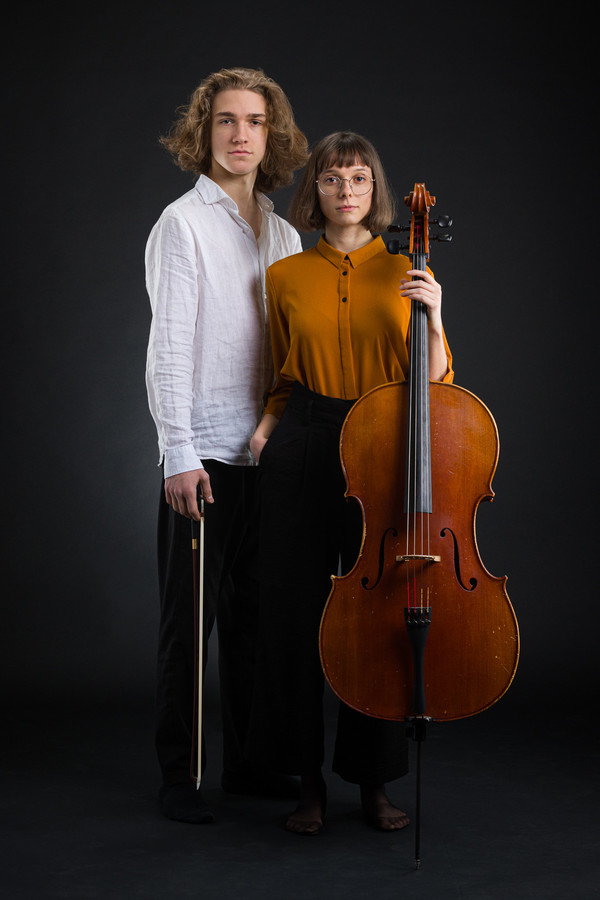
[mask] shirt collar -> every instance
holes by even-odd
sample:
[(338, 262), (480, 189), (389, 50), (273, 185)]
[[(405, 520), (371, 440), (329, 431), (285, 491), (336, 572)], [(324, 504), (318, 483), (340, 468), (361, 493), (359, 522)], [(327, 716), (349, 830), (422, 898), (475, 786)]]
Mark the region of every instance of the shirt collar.
[(344, 261), (348, 260), (353, 268), (355, 268), (386, 249), (382, 238), (379, 234), (371, 241), (365, 245), (347, 254), (330, 246), (322, 235), (316, 247), (316, 248), (322, 255), (337, 267), (341, 265)]
[[(224, 206), (237, 212), (239, 212), (236, 204), (222, 188), (206, 175), (201, 174), (198, 179), (195, 185), (195, 189), (205, 203), (209, 204), (220, 203)], [(268, 215), (273, 211), (274, 204), (268, 197), (261, 193), (257, 192), (256, 195), (257, 201), (262, 211)]]

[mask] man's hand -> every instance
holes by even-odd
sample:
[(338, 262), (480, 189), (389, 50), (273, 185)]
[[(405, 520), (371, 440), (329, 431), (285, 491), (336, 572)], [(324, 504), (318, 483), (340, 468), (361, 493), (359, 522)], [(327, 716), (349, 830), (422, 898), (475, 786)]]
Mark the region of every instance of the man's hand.
[(208, 503), (214, 503), (209, 476), (205, 469), (196, 469), (165, 478), (165, 495), (167, 503), (177, 512), (186, 517), (200, 521), (200, 512), (198, 506), (198, 486), (200, 486), (202, 498)]

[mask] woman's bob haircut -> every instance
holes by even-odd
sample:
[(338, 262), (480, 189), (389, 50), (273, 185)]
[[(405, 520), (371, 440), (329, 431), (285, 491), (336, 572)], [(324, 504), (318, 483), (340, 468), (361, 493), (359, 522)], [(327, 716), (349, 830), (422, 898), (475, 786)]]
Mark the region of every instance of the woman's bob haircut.
[(354, 132), (335, 132), (325, 137), (314, 147), (293, 198), (288, 213), (288, 218), (291, 224), (301, 231), (310, 232), (325, 228), (326, 221), (320, 207), (318, 190), (316, 182), (321, 173), (332, 167), (342, 168), (357, 165), (363, 165), (371, 168), (374, 180), (371, 209), (361, 224), (373, 233), (384, 232), (393, 221), (395, 214), (396, 204), (377, 152), (371, 142)]
[(265, 98), (268, 131), (266, 151), (258, 171), (255, 186), (257, 190), (267, 193), (292, 183), (295, 171), (303, 166), (308, 156), (307, 140), (295, 123), (292, 108), (283, 90), (260, 69), (225, 68), (206, 77), (192, 94), (188, 105), (178, 109), (179, 116), (168, 134), (160, 138), (160, 142), (171, 153), (179, 167), (185, 171), (191, 171), (197, 175), (209, 174), (212, 162), (211, 143), (211, 131), (213, 102), (217, 92), (234, 89), (254, 91)]

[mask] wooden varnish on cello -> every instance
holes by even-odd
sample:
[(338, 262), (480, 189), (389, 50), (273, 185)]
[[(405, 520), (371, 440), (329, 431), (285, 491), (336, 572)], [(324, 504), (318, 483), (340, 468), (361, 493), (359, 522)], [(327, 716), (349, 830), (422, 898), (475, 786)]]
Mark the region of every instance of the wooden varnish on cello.
[[(411, 314), (410, 366), (408, 381), (378, 386), (356, 401), (341, 431), (340, 454), (347, 485), (346, 496), (359, 503), (363, 513), (363, 539), (359, 557), (349, 574), (331, 577), (333, 584), (320, 627), (320, 652), (324, 673), (335, 694), (347, 705), (377, 718), (411, 722), (448, 721), (474, 715), (491, 706), (505, 693), (514, 678), (519, 654), (519, 632), (516, 618), (506, 590), (507, 577), (494, 577), (485, 569), (477, 547), (475, 520), (480, 502), (493, 499), (492, 480), (497, 465), (499, 446), (496, 424), (485, 404), (469, 391), (455, 385), (429, 382), (426, 310), (421, 303), (413, 300)], [(405, 200), (412, 213), (409, 251), (413, 269), (425, 270), (429, 251), (429, 211), (435, 200), (420, 183)]]

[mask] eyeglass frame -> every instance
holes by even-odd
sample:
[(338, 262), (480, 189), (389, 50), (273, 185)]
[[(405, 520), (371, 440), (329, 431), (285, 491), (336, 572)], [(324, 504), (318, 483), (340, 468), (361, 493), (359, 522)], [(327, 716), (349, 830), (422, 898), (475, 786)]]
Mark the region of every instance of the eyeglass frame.
[[(370, 192), (373, 188), (373, 184), (375, 183), (375, 179), (368, 176), (363, 173), (356, 173), (358, 174), (347, 178), (336, 175), (327, 176), (337, 179), (339, 183), (335, 192), (331, 194), (328, 194), (324, 191), (323, 191), (319, 182), (321, 176), (315, 180), (319, 191), (324, 196), (335, 196), (339, 191), (345, 181), (347, 181), (350, 188), (356, 196), (364, 196)], [(357, 193), (353, 188), (352, 182), (355, 177), (364, 177), (370, 180), (371, 184), (370, 189), (361, 194)]]

